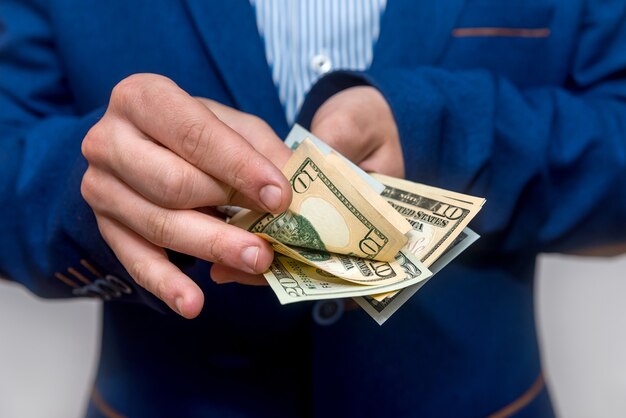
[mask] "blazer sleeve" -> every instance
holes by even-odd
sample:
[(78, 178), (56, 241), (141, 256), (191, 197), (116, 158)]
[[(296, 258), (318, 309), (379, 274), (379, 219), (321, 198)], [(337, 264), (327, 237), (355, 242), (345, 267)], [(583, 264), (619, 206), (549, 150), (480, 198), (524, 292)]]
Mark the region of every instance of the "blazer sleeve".
[(299, 120), (306, 125), (319, 105), (338, 90), (358, 84), (369, 84), (379, 89), (390, 104), (399, 129), (408, 179), (486, 197), (488, 202), (472, 225), (485, 237), (493, 251), (510, 252), (574, 251), (594, 246), (626, 241), (626, 24), (626, 6), (606, 8), (601, 2), (588, 2), (590, 6), (583, 23), (569, 76), (563, 84), (520, 88), (502, 76), (484, 69), (454, 71), (433, 67), (393, 68), (374, 65), (364, 72), (337, 72), (324, 77), (313, 87), (303, 106)]
[(55, 52), (53, 37), (42, 9), (36, 4), (26, 1), (3, 0), (0, 4), (0, 277), (20, 282), (38, 295), (48, 297), (97, 296), (107, 300), (124, 300), (147, 304), (161, 310), (160, 302), (134, 283), (100, 236), (92, 211), (80, 195), (80, 182), (87, 165), (80, 152), (82, 138), (104, 112), (103, 107), (86, 114), (78, 114), (73, 105), (72, 95)]

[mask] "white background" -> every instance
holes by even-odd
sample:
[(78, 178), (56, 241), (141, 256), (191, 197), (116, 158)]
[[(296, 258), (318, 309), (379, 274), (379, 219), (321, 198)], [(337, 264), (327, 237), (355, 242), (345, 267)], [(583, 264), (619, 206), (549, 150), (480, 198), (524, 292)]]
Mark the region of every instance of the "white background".
[[(536, 292), (540, 339), (543, 349), (544, 365), (558, 416), (568, 418), (609, 417), (626, 417), (626, 279), (626, 256), (612, 259), (598, 259), (557, 256), (543, 256), (540, 263)], [(99, 339), (99, 305), (91, 301), (45, 301), (35, 298), (17, 285), (0, 283), (0, 418), (69, 418), (82, 416), (94, 376)]]

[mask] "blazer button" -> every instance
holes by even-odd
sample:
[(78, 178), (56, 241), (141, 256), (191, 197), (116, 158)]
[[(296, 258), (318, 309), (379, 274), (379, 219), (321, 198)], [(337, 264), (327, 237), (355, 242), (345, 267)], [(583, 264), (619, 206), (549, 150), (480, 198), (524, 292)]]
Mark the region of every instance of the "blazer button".
[(105, 275), (105, 280), (115, 287), (115, 289), (119, 292), (126, 294), (131, 294), (132, 292), (132, 288), (124, 281), (113, 275), (109, 274)]
[(313, 319), (318, 325), (325, 326), (333, 325), (335, 323), (342, 317), (344, 310), (344, 301), (341, 299), (333, 299), (329, 300), (325, 300), (316, 302), (313, 307), (312, 312)]

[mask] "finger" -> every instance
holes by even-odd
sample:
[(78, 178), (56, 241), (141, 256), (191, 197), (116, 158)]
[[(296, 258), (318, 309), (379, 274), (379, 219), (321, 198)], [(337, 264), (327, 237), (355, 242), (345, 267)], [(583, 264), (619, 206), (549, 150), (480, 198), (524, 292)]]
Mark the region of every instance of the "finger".
[(228, 125), (244, 138), (260, 153), (270, 159), (277, 167), (282, 168), (286, 163), (292, 154), (292, 152), (276, 134), (270, 126), (263, 120), (253, 115), (245, 113), (211, 100), (203, 98), (198, 99), (207, 107), (222, 121)]
[(115, 88), (111, 98), (114, 109), (128, 119), (143, 132), (203, 171), (220, 180), (254, 201), (269, 212), (276, 213), (286, 210), (291, 200), (291, 190), (287, 181), (278, 168), (256, 150), (240, 135), (221, 121), (208, 109), (197, 100), (190, 96), (170, 80), (159, 76), (146, 74), (125, 79)]
[(141, 286), (167, 304), (170, 308), (184, 317), (190, 319), (196, 317), (202, 309), (204, 301), (204, 295), (196, 283), (183, 273), (173, 264), (167, 258), (163, 249), (154, 246), (138, 235), (114, 220), (103, 216), (98, 216), (97, 220), (99, 228), (103, 237), (132, 278)]
[(105, 168), (113, 173), (132, 188), (153, 202), (165, 207), (176, 208), (192, 208), (203, 206), (221, 205), (223, 201), (228, 201), (231, 191), (230, 187), (216, 180), (187, 162), (169, 150), (152, 141), (139, 131), (129, 124), (117, 124), (114, 132), (109, 132), (110, 137), (100, 151), (91, 153), (90, 161), (97, 166)]
[(228, 205), (235, 205), (262, 211), (265, 210), (255, 202), (238, 193), (233, 193), (233, 189), (229, 186), (203, 172), (166, 148), (152, 141), (132, 126), (127, 124), (118, 124), (103, 150), (93, 153), (91, 160), (95, 165), (109, 170), (133, 189), (157, 205), (164, 207), (178, 209), (188, 209), (207, 206)]
[[(98, 172), (98, 168), (90, 167), (94, 174), (86, 175), (83, 180), (83, 191), (94, 210), (120, 222), (158, 247), (163, 247), (209, 261), (227, 265), (254, 274), (262, 273), (268, 268), (273, 258), (273, 252), (268, 242), (253, 234), (195, 210), (172, 210), (160, 207), (142, 197), (123, 183), (105, 172)], [(91, 182), (97, 182), (97, 186)]]
[(234, 269), (218, 264), (214, 264), (211, 269), (211, 277), (216, 283), (221, 284), (236, 282), (241, 284), (257, 286), (264, 286), (269, 285), (263, 275), (256, 275), (242, 272), (239, 270)]
[(379, 173), (398, 178), (404, 178), (405, 174), (405, 169), (403, 155), (401, 147), (399, 143), (388, 142), (363, 160), (359, 165), (364, 171)]

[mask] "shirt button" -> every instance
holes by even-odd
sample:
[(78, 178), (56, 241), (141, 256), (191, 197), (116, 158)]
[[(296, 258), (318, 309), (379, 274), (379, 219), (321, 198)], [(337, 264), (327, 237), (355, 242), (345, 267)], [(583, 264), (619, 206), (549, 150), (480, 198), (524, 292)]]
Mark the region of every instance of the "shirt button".
[(342, 317), (344, 310), (344, 301), (340, 299), (333, 299), (331, 300), (325, 300), (316, 302), (313, 307), (312, 314), (314, 320), (318, 325), (327, 326), (334, 324)]
[(321, 75), (322, 75), (330, 71), (332, 67), (332, 63), (330, 59), (327, 55), (323, 54), (317, 54), (312, 57), (310, 62), (312, 70)]

